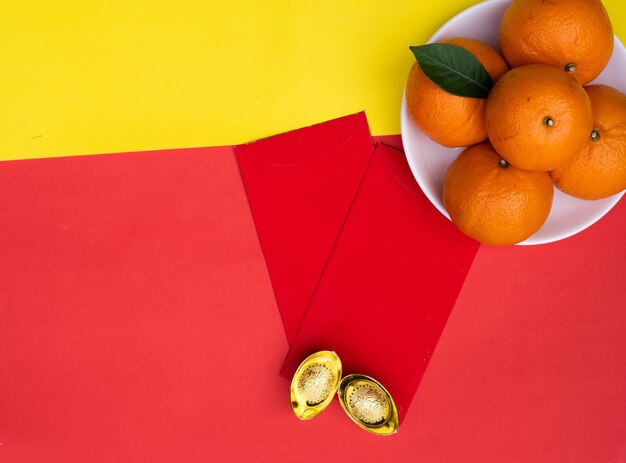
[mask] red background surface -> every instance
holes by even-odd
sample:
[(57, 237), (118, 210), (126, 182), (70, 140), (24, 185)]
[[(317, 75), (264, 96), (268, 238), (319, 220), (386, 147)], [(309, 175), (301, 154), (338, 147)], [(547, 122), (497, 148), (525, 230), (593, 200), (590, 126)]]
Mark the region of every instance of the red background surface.
[[(626, 462), (626, 286), (624, 230), (626, 206), (623, 201), (597, 225), (565, 241), (537, 247), (481, 248), (399, 434), (388, 438), (373, 437), (352, 424), (335, 403), (312, 422), (299, 422), (289, 409), (288, 382), (277, 375), (288, 347), (232, 148), (109, 156), (106, 162), (71, 167), (72, 158), (1, 164), (0, 178), (0, 462), (315, 461), (326, 460), (456, 462)], [(94, 169), (98, 169), (104, 183), (93, 184)], [(154, 220), (156, 212), (168, 214), (169, 221)], [(62, 175), (72, 175), (78, 180), (69, 186)], [(177, 188), (163, 189), (165, 183), (177, 183)], [(181, 182), (182, 177), (204, 181)]]

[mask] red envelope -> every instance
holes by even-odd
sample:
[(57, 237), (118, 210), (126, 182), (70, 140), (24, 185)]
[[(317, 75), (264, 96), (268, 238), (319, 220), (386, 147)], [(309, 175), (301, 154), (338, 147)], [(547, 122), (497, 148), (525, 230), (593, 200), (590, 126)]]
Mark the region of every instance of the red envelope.
[(292, 341), (308, 305), (372, 156), (374, 149), (365, 115), (363, 112), (236, 147), (238, 161), (288, 341)]
[(393, 396), (402, 420), (409, 406), (479, 247), (477, 242), (464, 236), (430, 204), (417, 185), (402, 153), (379, 144), (358, 194), (284, 364), (281, 375), (290, 378), (302, 360), (313, 352), (324, 349), (335, 350), (342, 361), (345, 373), (360, 373), (370, 375), (379, 380)]

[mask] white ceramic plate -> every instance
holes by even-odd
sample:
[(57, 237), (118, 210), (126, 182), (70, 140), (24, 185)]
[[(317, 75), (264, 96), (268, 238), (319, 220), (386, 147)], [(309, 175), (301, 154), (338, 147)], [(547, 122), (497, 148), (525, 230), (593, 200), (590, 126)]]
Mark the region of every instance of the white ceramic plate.
[[(446, 148), (432, 141), (415, 126), (407, 111), (404, 96), (401, 111), (401, 127), (402, 139), (407, 158), (413, 174), (421, 188), (432, 203), (445, 217), (450, 218), (443, 205), (442, 196), (444, 175), (449, 165), (464, 148)], [(542, 228), (529, 238), (518, 244), (527, 245), (544, 244), (571, 236), (585, 229), (600, 219), (620, 200), (624, 192), (602, 200), (588, 201), (573, 198), (555, 189), (553, 205), (550, 215)], [(429, 43), (456, 37), (466, 37), (483, 41), (498, 49), (498, 33), (502, 16), (512, 0), (491, 0), (476, 5), (460, 13), (445, 24), (430, 38)], [(626, 93), (626, 81), (623, 77), (626, 73), (626, 50), (616, 36), (613, 56), (602, 74), (593, 83), (606, 84)]]

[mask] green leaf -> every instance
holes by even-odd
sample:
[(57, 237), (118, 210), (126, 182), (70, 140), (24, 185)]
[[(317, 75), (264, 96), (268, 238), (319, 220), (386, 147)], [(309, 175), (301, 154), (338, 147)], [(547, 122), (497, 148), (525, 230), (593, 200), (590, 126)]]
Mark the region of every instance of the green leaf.
[(422, 70), (434, 83), (447, 92), (459, 96), (486, 99), (493, 85), (493, 81), (484, 67), (476, 57), (464, 48), (449, 44), (434, 43), (426, 45), (410, 47)]

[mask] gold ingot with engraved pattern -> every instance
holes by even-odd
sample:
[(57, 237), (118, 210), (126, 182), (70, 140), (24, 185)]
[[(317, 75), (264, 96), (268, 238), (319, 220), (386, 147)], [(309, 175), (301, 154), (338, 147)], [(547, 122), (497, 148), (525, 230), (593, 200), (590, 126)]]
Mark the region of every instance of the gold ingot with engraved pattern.
[(376, 380), (368, 376), (360, 374), (349, 375), (342, 379), (342, 364), (336, 353), (331, 351), (319, 351), (308, 357), (301, 363), (293, 377), (291, 385), (291, 406), (296, 416), (303, 420), (311, 419), (323, 411), (331, 402), (335, 394), (338, 393), (340, 404), (348, 416), (361, 428), (378, 435), (390, 435), (397, 431), (399, 423), (399, 418), (396, 406), (389, 392)]
[(291, 405), (295, 414), (299, 419), (308, 420), (316, 416), (330, 404), (338, 388), (342, 373), (341, 361), (334, 351), (321, 351), (313, 354), (305, 359), (298, 368), (292, 380), (291, 387)]
[(398, 412), (395, 403), (387, 390), (377, 381), (369, 376), (354, 373), (343, 378), (340, 384), (338, 392), (340, 402), (343, 409), (354, 422), (363, 429), (378, 435), (389, 435), (397, 432), (399, 421)]

